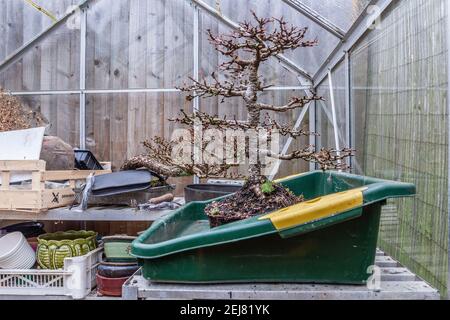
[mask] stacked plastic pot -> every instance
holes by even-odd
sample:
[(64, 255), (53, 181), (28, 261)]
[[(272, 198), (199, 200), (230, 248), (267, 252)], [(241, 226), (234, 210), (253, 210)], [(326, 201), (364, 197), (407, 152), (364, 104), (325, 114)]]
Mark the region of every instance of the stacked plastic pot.
[(97, 292), (105, 296), (113, 296), (120, 297), (122, 294), (122, 286), (138, 269), (137, 260), (130, 255), (131, 244), (135, 237), (124, 235), (116, 235), (114, 236), (103, 237), (105, 260), (99, 265), (97, 273)]
[(24, 235), (20, 232), (16, 231), (2, 236), (0, 239), (0, 269), (31, 269), (35, 264), (36, 260), (36, 256), (34, 251), (30, 244), (27, 241)]

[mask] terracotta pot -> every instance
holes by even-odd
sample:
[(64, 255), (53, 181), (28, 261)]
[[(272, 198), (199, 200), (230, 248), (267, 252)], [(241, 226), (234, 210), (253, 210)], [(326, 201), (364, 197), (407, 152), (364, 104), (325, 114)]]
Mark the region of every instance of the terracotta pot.
[(37, 237), (32, 237), (34, 238), (27, 238), (27, 242), (28, 242), (35, 252), (37, 251), (38, 243)]
[(97, 291), (101, 294), (107, 296), (121, 297), (122, 295), (122, 286), (126, 281), (129, 277), (114, 278), (110, 278), (104, 277), (98, 274), (97, 274), (96, 278), (97, 282)]

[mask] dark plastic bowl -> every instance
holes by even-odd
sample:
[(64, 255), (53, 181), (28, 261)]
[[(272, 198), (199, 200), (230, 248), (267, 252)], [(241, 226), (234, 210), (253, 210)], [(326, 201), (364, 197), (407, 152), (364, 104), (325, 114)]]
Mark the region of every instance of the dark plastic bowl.
[(98, 267), (98, 274), (101, 276), (109, 278), (116, 278), (129, 277), (135, 273), (139, 268), (139, 266), (135, 263), (120, 263), (106, 262), (102, 262)]
[(25, 237), (26, 238), (31, 238), (39, 236), (46, 233), (44, 229), (44, 227), (43, 223), (37, 222), (22, 222), (24, 223), (19, 223), (7, 226), (0, 228), (0, 234), (4, 233), (21, 232)]
[(231, 194), (241, 189), (242, 187), (238, 185), (216, 184), (192, 184), (185, 187), (184, 192), (185, 190), (185, 199), (186, 203), (194, 201), (204, 201), (212, 199)]

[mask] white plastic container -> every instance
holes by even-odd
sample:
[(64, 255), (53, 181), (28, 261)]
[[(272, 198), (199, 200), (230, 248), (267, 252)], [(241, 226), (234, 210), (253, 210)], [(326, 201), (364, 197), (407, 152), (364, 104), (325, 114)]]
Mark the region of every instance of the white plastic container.
[(102, 259), (103, 249), (104, 248), (100, 247), (83, 256), (73, 257), (64, 259), (64, 268), (57, 270), (41, 270), (37, 269), (29, 270), (4, 270), (0, 269), (0, 295), (17, 295), (50, 296), (70, 296), (74, 299), (82, 299), (86, 297), (96, 285), (96, 274), (98, 266)]
[(21, 232), (13, 232), (0, 237), (0, 269), (29, 269), (33, 267), (36, 261), (35, 252), (29, 244), (24, 236)]

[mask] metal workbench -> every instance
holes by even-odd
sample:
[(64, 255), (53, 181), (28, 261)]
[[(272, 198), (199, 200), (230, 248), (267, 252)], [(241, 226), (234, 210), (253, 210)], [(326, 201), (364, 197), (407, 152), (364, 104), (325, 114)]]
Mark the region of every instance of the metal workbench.
[(357, 300), (361, 299), (370, 300), (404, 299), (409, 300), (440, 300), (439, 292), (407, 269), (403, 267), (396, 261), (378, 250), (375, 264), (380, 267), (381, 275), (380, 289), (370, 289), (364, 285), (336, 285), (302, 284), (226, 284), (222, 285), (214, 284), (203, 285), (181, 284), (171, 284), (153, 283), (146, 280), (138, 273), (129, 279), (123, 286), (123, 299), (133, 300), (144, 299), (229, 299), (240, 300), (244, 299), (271, 300), (283, 299), (294, 300)]
[[(0, 210), (0, 220), (22, 220), (45, 221), (121, 221), (152, 222), (174, 211), (172, 210), (152, 210), (154, 211), (139, 210), (129, 207), (107, 206), (101, 207), (92, 207), (82, 212), (76, 211), (67, 207), (52, 209), (45, 212), (38, 213), (34, 212), (18, 211)], [(181, 204), (184, 199), (182, 198), (176, 198)]]

